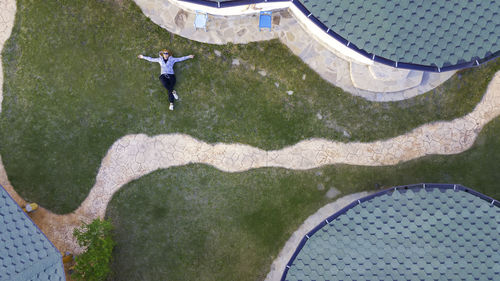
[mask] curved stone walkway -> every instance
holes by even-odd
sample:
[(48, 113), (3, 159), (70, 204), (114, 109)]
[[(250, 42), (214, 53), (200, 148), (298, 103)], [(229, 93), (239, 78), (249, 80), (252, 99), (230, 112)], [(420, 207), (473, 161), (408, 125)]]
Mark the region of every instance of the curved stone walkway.
[[(193, 25), (195, 16), (194, 11), (184, 10), (170, 0), (134, 0), (146, 16), (158, 25), (171, 32), (191, 40), (213, 44), (224, 44), (229, 42), (239, 44), (273, 39), (277, 38), (314, 70), (325, 80), (356, 96), (360, 96), (368, 100), (382, 102), (404, 100), (427, 92), (438, 86), (451, 77), (456, 71), (437, 73), (397, 69), (375, 62), (371, 65), (366, 65), (349, 58), (327, 44), (319, 43), (323, 41), (312, 34), (290, 9), (273, 12), (273, 32), (266, 31), (258, 32), (258, 10), (253, 14), (237, 16), (221, 16), (209, 15), (206, 32), (200, 29), (196, 30)], [(252, 4), (248, 7), (252, 10)]]
[(195, 163), (207, 164), (226, 172), (239, 172), (262, 167), (278, 167), (297, 170), (304, 170), (334, 164), (343, 164), (369, 166), (378, 166), (393, 165), (431, 154), (454, 154), (462, 152), (470, 148), (484, 125), (500, 114), (500, 72), (497, 72), (489, 85), (486, 93), (481, 101), (472, 112), (463, 117), (450, 121), (432, 123), (423, 125), (404, 135), (389, 139), (367, 143), (344, 143), (321, 139), (309, 139), (279, 150), (267, 151), (243, 144), (208, 144), (184, 134), (172, 134), (149, 137), (143, 134), (125, 136), (116, 141), (111, 147), (102, 162), (96, 178), (96, 183), (76, 213), (83, 213), (92, 217), (104, 216), (107, 205), (113, 194), (123, 185), (155, 170)]
[[(114, 193), (126, 184), (156, 170), (193, 163), (203, 163), (227, 172), (239, 172), (262, 167), (279, 167), (298, 170), (310, 169), (326, 165), (341, 164), (372, 166), (393, 165), (431, 154), (454, 154), (462, 152), (471, 147), (483, 126), (500, 114), (500, 72), (497, 72), (488, 87), (487, 91), (482, 100), (471, 113), (451, 121), (426, 124), (404, 135), (389, 139), (367, 143), (343, 143), (320, 139), (308, 139), (280, 150), (268, 151), (241, 144), (208, 144), (183, 134), (172, 134), (149, 137), (143, 134), (123, 136), (113, 144), (103, 159), (96, 178), (96, 182), (87, 197), (76, 211), (67, 215), (56, 215), (46, 211), (44, 216), (39, 222), (49, 230), (51, 240), (61, 249), (78, 252), (79, 250), (71, 235), (72, 229), (77, 226), (80, 220), (89, 221), (98, 217), (104, 217), (106, 208)], [(58, 224), (57, 220), (64, 223)]]

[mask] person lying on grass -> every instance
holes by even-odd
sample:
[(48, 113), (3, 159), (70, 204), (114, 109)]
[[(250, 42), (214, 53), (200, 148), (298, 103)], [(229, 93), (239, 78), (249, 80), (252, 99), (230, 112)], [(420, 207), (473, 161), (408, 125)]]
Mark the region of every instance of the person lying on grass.
[(169, 109), (174, 111), (174, 101), (178, 99), (178, 95), (174, 89), (174, 86), (176, 82), (176, 78), (174, 72), (173, 67), (176, 62), (184, 61), (185, 60), (194, 58), (194, 55), (190, 55), (178, 58), (173, 57), (170, 51), (165, 49), (159, 52), (159, 58), (153, 58), (141, 55), (143, 54), (138, 55), (138, 59), (143, 59), (152, 62), (158, 62), (161, 67), (161, 74), (159, 78), (165, 88), (167, 89), (170, 103)]

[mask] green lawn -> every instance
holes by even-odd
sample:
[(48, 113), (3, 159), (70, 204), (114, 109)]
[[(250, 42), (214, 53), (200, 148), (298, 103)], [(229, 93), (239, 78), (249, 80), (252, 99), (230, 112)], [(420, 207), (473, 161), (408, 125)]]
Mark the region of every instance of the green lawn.
[[(469, 113), (481, 98), (493, 74), (500, 69), (500, 60), (461, 72), (436, 90), (406, 101), (390, 103), (373, 103), (346, 93), (323, 80), (276, 40), (252, 44), (215, 46), (194, 42), (170, 34), (149, 21), (131, 1), (35, 1), (19, 0), (14, 29), (3, 50), (4, 96), (0, 118), (0, 153), (12, 184), (23, 197), (59, 213), (71, 212), (79, 205), (93, 185), (101, 160), (114, 141), (127, 134), (144, 133), (151, 135), (181, 132), (209, 142), (240, 142), (266, 149), (276, 149), (314, 136), (343, 141), (368, 141), (396, 136), (427, 122), (452, 119)], [(331, 186), (345, 194), (374, 188), (375, 184), (387, 186), (419, 182), (459, 182), (495, 198), (500, 198), (498, 167), (500, 155), (500, 121), (496, 120), (485, 128), (473, 149), (457, 156), (433, 156), (392, 167), (360, 167), (339, 165), (306, 171), (292, 171), (281, 169), (259, 169), (231, 175), (200, 164), (159, 171), (126, 185), (112, 200), (108, 214), (115, 224), (118, 243), (115, 255), (114, 280), (261, 280), (282, 245), (307, 216), (329, 201), (324, 195)], [(167, 97), (158, 79), (159, 66), (136, 58), (139, 53), (152, 56), (166, 46), (178, 56), (194, 53), (197, 58), (177, 64), (177, 87), (181, 100), (174, 112), (169, 112)], [(232, 58), (239, 58), (243, 65), (236, 67), (231, 65)], [(256, 72), (264, 68), (268, 74), (265, 78)], [(223, 57), (217, 57), (213, 50), (220, 50)], [(294, 90), (292, 97), (286, 94), (286, 90)]]
[(262, 280), (268, 272), (272, 262), (290, 236), (308, 216), (330, 201), (325, 195), (329, 188), (334, 187), (347, 194), (364, 190), (374, 190), (376, 184), (386, 187), (405, 184), (425, 182), (460, 183), (500, 200), (500, 176), (498, 172), (500, 160), (500, 117), (484, 128), (473, 148), (459, 155), (445, 156), (431, 156), (396, 166), (384, 167), (363, 167), (340, 165), (305, 171), (292, 171), (275, 168), (258, 169), (242, 173), (224, 173), (205, 165), (194, 165), (172, 168), (155, 172), (125, 186), (116, 194), (108, 207), (108, 216), (116, 226), (115, 237), (118, 243), (115, 251), (114, 280)]
[[(58, 213), (70, 212), (80, 204), (92, 186), (101, 160), (112, 143), (126, 134), (143, 133), (150, 135), (181, 132), (209, 142), (240, 142), (266, 149), (276, 149), (314, 136), (343, 141), (365, 141), (396, 136), (429, 121), (451, 119), (468, 113), (480, 99), (492, 75), (500, 66), (499, 60), (482, 67), (464, 71), (436, 90), (408, 101), (389, 103), (373, 103), (351, 95), (325, 82), (277, 40), (253, 44), (216, 46), (194, 42), (172, 35), (149, 21), (131, 1), (124, 0), (121, 5), (104, 1), (29, 1), (19, 0), (14, 30), (3, 51), (4, 75), (4, 98), (0, 120), (0, 151), (11, 182), (26, 199), (36, 201)], [(167, 95), (158, 80), (159, 66), (136, 58), (139, 53), (153, 55), (166, 46), (177, 55), (195, 54), (197, 58), (177, 64), (178, 90), (181, 100), (175, 112), (168, 111)], [(240, 58), (243, 66), (232, 67), (232, 58)], [(268, 74), (265, 78), (256, 72), (264, 68)], [(223, 51), (222, 58), (214, 54), (215, 49)], [(294, 90), (292, 97), (286, 94), (286, 90)], [(324, 117), (317, 119), (318, 112)]]

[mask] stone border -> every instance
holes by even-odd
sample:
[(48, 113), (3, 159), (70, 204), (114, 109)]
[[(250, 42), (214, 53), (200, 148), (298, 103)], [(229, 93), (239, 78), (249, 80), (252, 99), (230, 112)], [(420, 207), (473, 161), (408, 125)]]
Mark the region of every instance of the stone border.
[(10, 36), (13, 28), (17, 6), (15, 0), (0, 0), (0, 114), (1, 112), (1, 106), (3, 99), (3, 68), (2, 57), (1, 52), (5, 43)]
[(344, 196), (331, 203), (328, 204), (321, 208), (315, 213), (307, 218), (299, 228), (293, 233), (271, 265), (270, 271), (264, 281), (276, 281), (281, 279), (284, 269), (299, 245), (305, 235), (312, 229), (334, 213), (336, 213), (348, 205), (357, 200), (372, 194), (368, 192), (361, 192)]
[[(258, 13), (264, 4), (244, 6), (248, 9), (242, 16), (223, 16), (209, 15), (207, 32), (194, 29), (195, 11), (191, 3), (182, 2), (174, 0), (134, 0), (144, 14), (161, 27), (175, 34), (195, 41), (213, 44), (224, 44), (228, 43), (243, 44), (258, 41), (278, 39), (290, 49), (294, 54), (298, 56), (312, 69), (328, 82), (354, 95), (359, 96), (371, 101), (383, 102), (404, 100), (422, 94), (435, 88), (451, 77), (456, 71), (437, 73), (393, 68), (380, 63), (366, 60), (353, 59), (349, 52), (354, 52), (329, 36), (306, 17), (292, 4), (290, 9), (274, 11), (272, 32), (267, 31), (259, 32), (258, 27)], [(391, 71), (386, 73), (387, 78), (398, 72), (411, 73), (412, 77), (417, 76), (422, 77), (420, 84), (405, 89), (406, 79), (398, 80), (391, 79), (394, 83), (387, 82), (368, 87), (373, 79), (365, 82), (365, 87), (358, 87), (362, 81), (356, 81), (357, 87), (351, 78), (351, 71), (352, 65), (358, 65), (367, 66), (373, 66), (379, 69), (391, 68)], [(367, 67), (363, 68), (358, 67), (362, 72), (358, 77), (368, 77), (373, 76)], [(331, 41), (323, 40), (325, 36)], [(374, 92), (374, 87), (380, 90)], [(394, 77), (401, 77), (397, 73)], [(314, 29), (318, 32), (310, 32)], [(241, 5), (238, 9), (242, 9)]]

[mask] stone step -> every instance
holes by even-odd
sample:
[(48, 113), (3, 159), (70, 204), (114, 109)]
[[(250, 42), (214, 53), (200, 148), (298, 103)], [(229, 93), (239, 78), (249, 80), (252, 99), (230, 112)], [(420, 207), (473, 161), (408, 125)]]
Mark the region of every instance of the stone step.
[(379, 63), (373, 63), (375, 64), (369, 66), (369, 70), (371, 74), (375, 79), (383, 81), (398, 81), (406, 78), (409, 74), (410, 70), (406, 69), (399, 69), (381, 64)]
[[(182, 9), (177, 5), (177, 1), (169, 0), (134, 0), (151, 20), (170, 32), (195, 41), (213, 44), (225, 44), (229, 42), (239, 44), (278, 38), (296, 55), (300, 57), (307, 65), (318, 73), (322, 78), (345, 91), (372, 101), (396, 101), (406, 99), (430, 90), (437, 86), (451, 76), (455, 72), (439, 73), (425, 73), (401, 69), (396, 69), (378, 63), (368, 66), (361, 61), (346, 54), (344, 49), (338, 49), (335, 44), (331, 45), (331, 40), (336, 41), (321, 30), (317, 33), (313, 32), (315, 25), (298, 10), (290, 9), (273, 10), (273, 30), (258, 32), (258, 8), (248, 6), (254, 12), (235, 16), (209, 14), (206, 30), (194, 28), (195, 9)], [(351, 65), (352, 59), (362, 65)]]
[(421, 71), (408, 70), (404, 69), (398, 69), (379, 64), (371, 65), (371, 66), (359, 64), (354, 62), (350, 62), (350, 72), (352, 83), (356, 88), (368, 91), (377, 92), (396, 92), (405, 90), (416, 87), (421, 84), (423, 76), (423, 72)]

